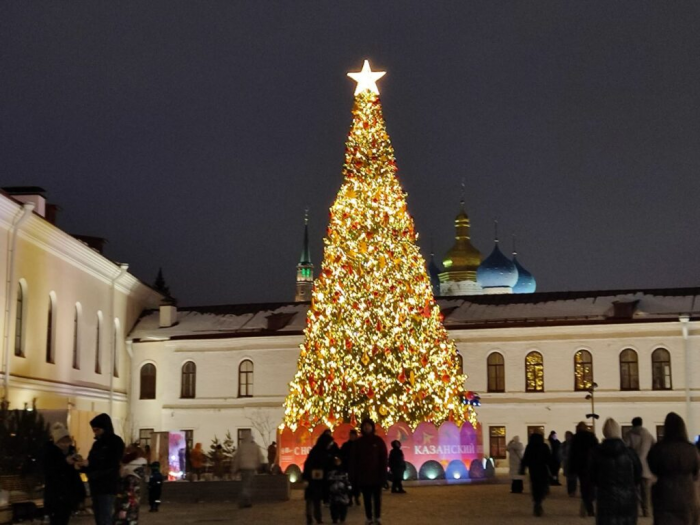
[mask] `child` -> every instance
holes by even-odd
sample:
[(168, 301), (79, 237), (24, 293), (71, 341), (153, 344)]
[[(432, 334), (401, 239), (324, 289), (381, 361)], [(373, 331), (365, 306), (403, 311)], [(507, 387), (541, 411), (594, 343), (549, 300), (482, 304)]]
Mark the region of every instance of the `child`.
[(402, 483), (404, 475), (406, 469), (406, 465), (403, 452), (401, 450), (401, 443), (397, 439), (391, 442), (392, 448), (388, 458), (389, 468), (391, 472), (392, 480), (392, 493), (407, 493), (403, 488)]
[(162, 473), (160, 471), (160, 463), (156, 461), (150, 465), (151, 473), (148, 483), (148, 492), (150, 509), (149, 512), (158, 512), (159, 508), (162, 489), (163, 477)]
[(350, 503), (350, 486), (347, 473), (342, 469), (342, 461), (340, 457), (335, 457), (333, 461), (333, 465), (328, 473), (331, 518), (333, 523), (345, 523), (347, 513), (347, 509)]
[(138, 446), (134, 444), (127, 447), (126, 452), (122, 460), (121, 475), (121, 488), (116, 498), (115, 505), (114, 525), (137, 525), (139, 518), (140, 497), (141, 483), (145, 476), (145, 469), (147, 462)]

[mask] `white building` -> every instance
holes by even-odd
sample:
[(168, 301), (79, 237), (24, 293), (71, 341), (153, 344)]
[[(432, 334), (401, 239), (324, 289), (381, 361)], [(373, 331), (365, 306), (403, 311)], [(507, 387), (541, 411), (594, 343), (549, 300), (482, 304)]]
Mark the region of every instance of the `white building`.
[(88, 450), (93, 439), (88, 421), (101, 411), (112, 414), (118, 431), (125, 435), (131, 432), (126, 424), (129, 380), (132, 367), (124, 340), (144, 308), (155, 308), (163, 297), (128, 273), (127, 266), (114, 263), (79, 239), (64, 232), (50, 222), (52, 208), (47, 204), (40, 188), (15, 188), (13, 195), (0, 191), (0, 255), (2, 259), (0, 287), (3, 315), (0, 325), (0, 340), (2, 344), (2, 367), (0, 378), (4, 398), (11, 408), (38, 408), (48, 420), (66, 422), (82, 450)]
[[(700, 419), (697, 397), (700, 386), (700, 357), (694, 356), (698, 349), (700, 288), (670, 290), (490, 295), (442, 298), (438, 300), (445, 317), (445, 324), (463, 356), (464, 367), (469, 376), (465, 388), (481, 393), (482, 405), (478, 410), (485, 448), (495, 457), (504, 455), (505, 444), (514, 434), (525, 438), (533, 429), (556, 430), (561, 435), (591, 413), (591, 403), (585, 399), (589, 385), (595, 381), (595, 410), (602, 418), (611, 417), (628, 426), (634, 416), (642, 416), (653, 433), (670, 410), (684, 416), (693, 435), (698, 434)], [(208, 448), (212, 438), (230, 431), (234, 438), (243, 430), (251, 428), (265, 445), (275, 437), (272, 429), (281, 422), (283, 400), (295, 372), (308, 304), (291, 303), (183, 308), (176, 312), (169, 306), (143, 315), (126, 342), (133, 348), (132, 425), (146, 438), (153, 431), (190, 431), (192, 439)], [(595, 429), (600, 436), (602, 423)]]

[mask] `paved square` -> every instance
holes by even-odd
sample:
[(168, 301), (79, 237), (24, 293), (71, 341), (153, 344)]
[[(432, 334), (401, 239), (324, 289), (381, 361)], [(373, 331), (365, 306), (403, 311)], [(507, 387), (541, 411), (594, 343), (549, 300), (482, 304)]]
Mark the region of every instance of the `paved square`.
[[(568, 497), (563, 487), (553, 487), (551, 494), (544, 504), (546, 516), (536, 519), (532, 514), (530, 494), (514, 495), (509, 493), (510, 484), (496, 483), (497, 484), (438, 486), (406, 486), (408, 493), (404, 495), (396, 495), (385, 492), (383, 500), (383, 524), (388, 525), (460, 524), (500, 525), (504, 523), (525, 524), (545, 523), (549, 524), (594, 523), (594, 518), (579, 519), (578, 512), (580, 499)], [(188, 505), (171, 502), (165, 503), (158, 514), (142, 513), (140, 522), (147, 525), (165, 525), (229, 523), (260, 525), (305, 524), (303, 490), (292, 490), (292, 500), (287, 502), (259, 504), (249, 509), (239, 509), (234, 502), (193, 504)], [(354, 507), (349, 509), (347, 525), (364, 525), (364, 517), (361, 509)], [(94, 522), (87, 518), (81, 518), (74, 523), (81, 525), (88, 525)], [(328, 508), (324, 508), (324, 523), (331, 523)], [(652, 519), (639, 519), (640, 525), (651, 525)]]

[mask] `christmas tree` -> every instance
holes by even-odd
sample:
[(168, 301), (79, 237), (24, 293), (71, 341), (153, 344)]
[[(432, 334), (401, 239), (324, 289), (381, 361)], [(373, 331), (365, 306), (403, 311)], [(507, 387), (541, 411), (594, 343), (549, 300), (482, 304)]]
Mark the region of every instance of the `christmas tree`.
[(353, 109), (353, 120), (346, 144), (342, 186), (331, 209), (321, 273), (315, 282), (296, 374), (285, 402), (284, 424), (294, 429), (299, 424), (309, 427), (322, 424), (332, 427), (343, 422), (355, 423), (368, 416), (386, 428), (399, 420), (415, 426), (423, 420), (438, 424), (448, 420), (476, 424), (476, 417), (463, 386), (466, 377), (458, 371), (456, 350), (442, 323), (442, 315), (434, 299), (424, 260), (419, 251), (413, 221), (407, 210), (405, 195), (396, 177), (397, 169), (393, 149), (386, 130), (376, 81), (384, 72), (372, 72), (366, 60), (362, 72), (347, 74), (358, 82)]

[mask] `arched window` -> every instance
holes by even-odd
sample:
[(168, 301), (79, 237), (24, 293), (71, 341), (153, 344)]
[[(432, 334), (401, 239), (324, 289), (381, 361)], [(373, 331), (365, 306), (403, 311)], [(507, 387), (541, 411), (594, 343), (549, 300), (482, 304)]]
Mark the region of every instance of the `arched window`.
[(48, 316), (47, 315), (46, 343), (46, 362), (51, 364), (55, 363), (55, 338), (56, 300), (56, 296), (54, 292), (49, 293)]
[(639, 382), (638, 359), (637, 352), (632, 349), (626, 349), (621, 352), (619, 359), (620, 363), (620, 390), (639, 390)]
[(652, 354), (652, 390), (671, 390), (672, 388), (671, 361), (670, 354), (665, 348), (657, 348)]
[(80, 327), (81, 307), (80, 303), (76, 303), (75, 308), (74, 315), (73, 338), (73, 368), (79, 370), (80, 368)]
[(505, 392), (505, 371), (503, 355), (497, 352), (494, 352), (487, 357), (487, 392)]
[(144, 400), (155, 399), (156, 397), (156, 366), (150, 363), (146, 363), (141, 367), (140, 376), (140, 399)]
[(112, 367), (113, 369), (113, 377), (118, 378), (119, 376), (119, 357), (121, 334), (121, 330), (119, 318), (115, 318), (114, 323), (113, 351)]
[(457, 352), (456, 353), (456, 359), (457, 369), (458, 373), (463, 374), (464, 372), (464, 366), (463, 357), (459, 351)]
[(243, 360), (239, 366), (239, 384), (238, 397), (253, 397), (253, 362), (249, 360)]
[(544, 392), (544, 374), (543, 357), (539, 352), (534, 351), (527, 354), (525, 362), (526, 376), (526, 392)]
[(186, 399), (190, 399), (195, 398), (196, 392), (196, 366), (194, 362), (188, 361), (182, 366), (181, 375), (181, 398)]
[(26, 306), (25, 301), (26, 291), (25, 289), (26, 285), (23, 280), (20, 280), (18, 284), (16, 309), (15, 330), (15, 342), (14, 355), (20, 357), (24, 357), (25, 324)]
[(592, 356), (590, 352), (586, 350), (578, 350), (574, 356), (575, 390), (580, 391), (588, 390), (593, 385), (593, 365)]
[(96, 336), (95, 359), (95, 374), (102, 374), (102, 326), (103, 316), (101, 311), (97, 312)]

